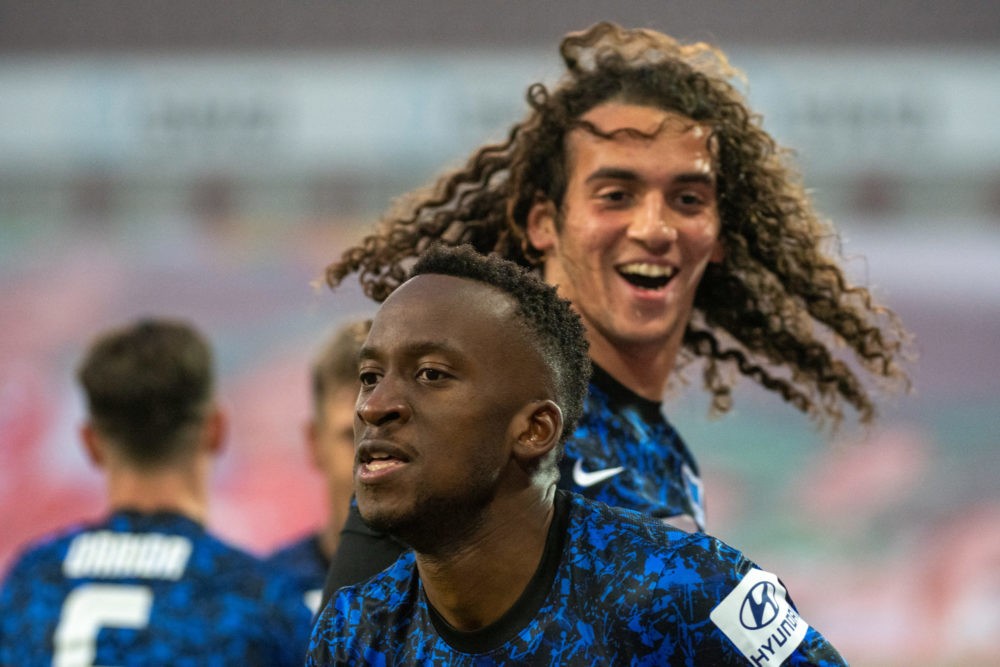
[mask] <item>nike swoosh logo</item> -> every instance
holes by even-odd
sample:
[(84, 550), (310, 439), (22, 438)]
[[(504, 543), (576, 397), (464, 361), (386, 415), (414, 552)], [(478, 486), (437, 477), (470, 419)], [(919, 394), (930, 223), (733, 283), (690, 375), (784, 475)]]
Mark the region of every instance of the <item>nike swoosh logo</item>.
[(583, 469), (582, 464), (582, 460), (578, 459), (575, 463), (572, 473), (573, 480), (576, 485), (584, 488), (592, 486), (615, 476), (623, 471), (625, 467), (620, 467), (610, 468), (588, 472)]

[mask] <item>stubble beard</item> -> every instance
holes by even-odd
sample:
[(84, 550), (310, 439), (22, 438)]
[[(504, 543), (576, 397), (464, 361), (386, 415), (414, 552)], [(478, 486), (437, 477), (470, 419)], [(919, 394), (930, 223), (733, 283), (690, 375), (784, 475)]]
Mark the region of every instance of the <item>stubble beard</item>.
[(473, 477), (461, 492), (445, 496), (430, 493), (423, 489), (417, 491), (409, 508), (394, 511), (390, 508), (380, 509), (376, 503), (369, 507), (364, 503), (359, 504), (363, 519), (374, 530), (390, 535), (421, 554), (435, 556), (444, 555), (463, 545), (484, 523), (488, 508), (492, 503), (495, 496), (495, 485)]

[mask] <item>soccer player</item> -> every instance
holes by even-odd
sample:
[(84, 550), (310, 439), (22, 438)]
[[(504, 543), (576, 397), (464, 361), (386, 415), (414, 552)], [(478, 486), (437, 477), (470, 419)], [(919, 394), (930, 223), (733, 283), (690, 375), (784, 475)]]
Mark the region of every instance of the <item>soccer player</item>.
[(358, 373), (362, 385), (355, 417), (355, 490), (361, 515), (374, 528), (393, 535), (413, 547), (386, 570), (363, 583), (340, 589), (318, 619), (309, 650), (307, 665), (621, 665), (845, 664), (835, 649), (797, 613), (778, 578), (756, 566), (736, 550), (702, 533), (687, 533), (639, 513), (615, 508), (556, 488), (560, 450), (582, 411), (590, 370), (583, 324), (555, 289), (514, 263), (467, 248), (446, 249), (436, 246), (415, 263), (412, 276), (381, 305), (362, 350)]
[[(729, 409), (734, 379), (744, 375), (820, 422), (836, 424), (850, 406), (864, 423), (874, 418), (875, 404), (867, 384), (901, 388), (909, 382), (900, 362), (908, 335), (890, 311), (876, 303), (866, 287), (851, 285), (844, 275), (835, 230), (819, 217), (791, 165), (733, 83), (739, 77), (721, 51), (705, 43), (685, 44), (655, 31), (601, 23), (561, 40), (564, 77), (552, 90), (538, 82), (528, 89), (529, 112), (502, 143), (477, 149), (462, 168), (442, 175), (434, 189), (415, 192), (383, 220), (378, 231), (347, 251), (326, 270), (331, 287), (357, 272), (368, 295), (381, 301), (405, 278), (407, 265), (432, 242), (467, 243), (539, 271), (582, 315), (595, 368), (583, 416), (566, 445), (560, 487), (690, 528), (705, 528), (704, 501), (698, 467), (686, 445), (665, 418), (661, 403), (670, 378), (698, 361), (715, 412)], [(325, 594), (352, 580), (337, 575), (339, 560), (367, 558), (363, 543), (336, 555)]]
[(213, 461), (223, 448), (225, 419), (215, 401), (212, 354), (205, 337), (185, 322), (162, 319), (145, 319), (100, 335), (90, 346), (77, 374), (87, 399), (88, 417), (80, 431), (87, 456), (106, 476), (109, 512), (99, 521), (70, 527), (25, 548), (0, 588), (0, 665), (13, 667), (89, 665), (302, 665), (312, 622), (308, 609), (298, 601), (291, 581), (270, 571), (260, 560), (219, 540), (206, 530), (208, 481)]
[[(371, 322), (365, 320), (342, 325), (322, 347), (311, 368), (312, 415), (305, 428), (305, 437), (312, 463), (324, 476), (326, 482), (328, 519), (322, 528), (279, 549), (266, 559), (269, 564), (291, 573), (299, 584), (302, 599), (312, 612), (316, 613), (332, 555), (337, 547), (353, 493), (354, 435), (354, 409), (359, 387), (357, 373), (358, 354)], [(400, 547), (390, 540), (384, 543), (390, 548), (391, 561), (398, 555)]]

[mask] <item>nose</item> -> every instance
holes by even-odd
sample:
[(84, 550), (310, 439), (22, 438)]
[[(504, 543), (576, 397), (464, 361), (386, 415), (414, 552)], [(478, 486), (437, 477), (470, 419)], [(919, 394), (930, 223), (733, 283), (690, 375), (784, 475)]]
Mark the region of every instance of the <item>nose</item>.
[(641, 206), (637, 207), (634, 217), (628, 229), (628, 237), (644, 245), (650, 250), (655, 252), (664, 250), (677, 239), (677, 230), (672, 219), (673, 212), (660, 193), (650, 193), (644, 199)]
[(363, 389), (359, 395), (356, 405), (356, 413), (363, 423), (373, 426), (383, 426), (398, 422), (404, 422), (409, 419), (410, 411), (408, 403), (397, 385), (387, 374), (376, 385), (367, 390)]

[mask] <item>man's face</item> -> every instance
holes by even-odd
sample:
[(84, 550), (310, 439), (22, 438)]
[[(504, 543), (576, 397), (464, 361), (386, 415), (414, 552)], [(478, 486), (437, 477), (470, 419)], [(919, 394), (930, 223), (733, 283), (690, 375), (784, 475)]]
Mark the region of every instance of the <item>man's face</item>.
[(608, 140), (582, 129), (572, 131), (567, 140), (568, 180), (559, 227), (554, 215), (533, 216), (528, 228), (532, 245), (545, 253), (545, 281), (557, 286), (561, 295), (573, 303), (587, 326), (593, 359), (601, 364), (603, 350), (629, 348), (635, 351), (664, 349), (669, 341), (676, 352), (691, 314), (696, 289), (709, 261), (722, 261), (715, 183), (707, 129), (684, 117), (651, 107), (609, 103), (594, 108), (582, 117), (606, 134), (623, 129), (634, 129), (652, 138), (619, 134)]
[(353, 490), (354, 441), (354, 420), (355, 404), (358, 391), (356, 386), (332, 388), (322, 400), (319, 407), (321, 411), (309, 425), (308, 437), (314, 465), (323, 473), (326, 482), (332, 510), (341, 510), (347, 507)]
[(515, 302), (501, 291), (474, 281), (439, 275), (420, 275), (398, 288), (380, 308), (362, 351), (359, 375), (362, 384), (355, 417), (355, 490), (361, 514), (373, 527), (391, 533), (426, 552), (426, 546), (461, 538), (477, 527), (504, 479), (507, 467), (513, 465), (510, 448), (517, 437), (514, 414), (543, 391), (542, 360), (513, 323)]

